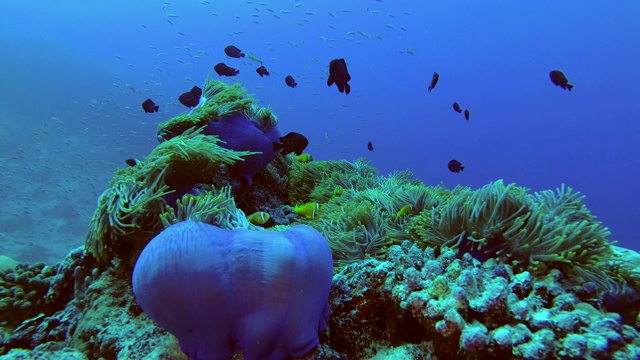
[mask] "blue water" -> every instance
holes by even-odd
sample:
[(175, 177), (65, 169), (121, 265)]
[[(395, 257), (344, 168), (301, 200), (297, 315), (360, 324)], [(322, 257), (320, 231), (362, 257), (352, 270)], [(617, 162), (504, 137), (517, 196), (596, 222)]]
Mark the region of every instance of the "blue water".
[[(0, 171), (0, 253), (26, 261), (58, 261), (71, 247), (82, 244), (90, 216), (115, 167), (123, 167), (125, 158), (145, 156), (156, 144), (156, 124), (187, 110), (176, 101), (179, 94), (202, 82), (220, 60), (241, 71), (227, 82), (241, 81), (253, 95), (278, 113), (282, 133), (296, 130), (310, 139), (309, 152), (318, 160), (366, 157), (383, 174), (408, 168), (427, 184), (480, 186), (501, 178), (538, 191), (566, 184), (586, 195), (585, 204), (612, 232), (611, 239), (638, 251), (635, 222), (640, 218), (638, 184), (639, 166), (640, 59), (640, 2), (630, 1), (533, 2), (499, 1), (215, 1), (91, 1), (22, 1), (3, 4), (0, 40), (2, 52), (0, 72)], [(351, 76), (352, 93), (347, 96), (326, 85), (329, 60), (345, 57)], [(222, 48), (232, 44), (261, 58), (272, 76), (261, 78), (255, 72), (258, 62), (226, 58)], [(554, 69), (562, 69), (575, 87), (571, 93), (551, 84), (548, 73)], [(161, 107), (159, 113), (145, 115), (139, 105), (148, 97)], [(450, 159), (458, 159), (466, 168), (460, 175), (449, 172), (446, 165)], [(450, 106), (455, 101), (471, 112), (469, 123)], [(433, 93), (426, 90), (434, 70), (441, 78)], [(284, 85), (284, 77), (291, 74), (299, 84), (295, 90)], [(367, 141), (372, 141), (375, 151), (367, 151)]]

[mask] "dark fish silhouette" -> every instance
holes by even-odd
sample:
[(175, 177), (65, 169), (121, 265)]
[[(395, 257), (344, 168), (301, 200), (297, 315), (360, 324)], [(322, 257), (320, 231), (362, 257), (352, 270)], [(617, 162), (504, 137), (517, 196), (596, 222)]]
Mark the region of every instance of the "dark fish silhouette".
[(287, 77), (285, 79), (285, 83), (290, 87), (295, 88), (297, 85), (297, 83), (291, 75), (287, 75)]
[(256, 71), (262, 78), (265, 74), (266, 76), (270, 76), (270, 75), (267, 69), (262, 65), (256, 69)]
[(351, 76), (349, 75), (346, 63), (344, 59), (340, 58), (341, 59), (335, 59), (330, 62), (329, 75), (327, 85), (330, 86), (335, 83), (341, 93), (346, 93), (347, 96), (350, 92), (350, 86), (347, 82), (351, 80)]
[(469, 121), (470, 117), (470, 113), (468, 109), (465, 109), (464, 114), (466, 120)]
[(178, 99), (181, 104), (190, 108), (194, 107), (198, 104), (199, 100), (200, 99), (193, 96), (190, 92), (186, 92), (182, 94), (181, 94)]
[(202, 89), (197, 86), (194, 86), (189, 92), (194, 96), (198, 98), (200, 98), (202, 94)]
[(125, 161), (127, 165), (131, 166), (132, 167), (137, 165), (139, 161), (135, 159), (131, 158)]
[(285, 155), (293, 152), (297, 155), (300, 156), (308, 144), (308, 139), (302, 135), (294, 132), (291, 132), (283, 137), (279, 137), (280, 143), (273, 142), (273, 147), (274, 151), (282, 150), (280, 154)]
[(230, 46), (225, 47), (224, 51), (226, 55), (230, 57), (237, 58), (245, 57), (245, 55), (241, 50), (236, 47), (232, 45), (228, 45)]
[(551, 80), (556, 86), (560, 86), (563, 89), (571, 91), (574, 86), (571, 84), (569, 84), (568, 80), (563, 72), (559, 70), (554, 70), (550, 72), (550, 76)]
[(428, 88), (428, 90), (429, 92), (433, 90), (437, 84), (437, 83), (439, 79), (439, 74), (436, 72), (434, 72), (432, 78), (431, 82)]
[(151, 99), (147, 99), (142, 103), (142, 107), (145, 113), (151, 113), (158, 112), (159, 106), (157, 106)]
[(220, 76), (234, 76), (238, 74), (239, 70), (236, 69), (228, 66), (222, 62), (217, 64), (214, 67), (214, 71)]
[(367, 146), (367, 147), (369, 151), (373, 151), (374, 149), (371, 141), (368, 141)]
[(464, 166), (458, 161), (454, 159), (455, 160), (451, 160), (448, 164), (448, 168), (450, 171), (455, 173), (459, 173), (464, 170)]
[(188, 92), (186, 92), (180, 95), (178, 99), (180, 103), (190, 108), (197, 106), (200, 100), (201, 94), (202, 96), (202, 91), (199, 87), (195, 86)]
[(453, 103), (453, 108), (457, 113), (461, 113), (462, 111), (460, 105), (456, 102)]

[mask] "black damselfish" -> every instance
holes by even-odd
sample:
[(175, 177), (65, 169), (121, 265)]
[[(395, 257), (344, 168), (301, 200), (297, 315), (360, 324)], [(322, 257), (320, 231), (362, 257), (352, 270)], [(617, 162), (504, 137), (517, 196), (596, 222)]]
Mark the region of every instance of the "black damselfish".
[(236, 69), (228, 66), (222, 62), (217, 64), (214, 67), (214, 71), (220, 76), (234, 76), (238, 74), (239, 70)]
[(292, 152), (299, 156), (300, 156), (308, 144), (308, 139), (304, 136), (295, 132), (291, 132), (280, 138), (279, 137), (280, 143), (273, 142), (273, 147), (274, 151), (282, 150), (281, 153), (282, 155), (286, 155)]
[(291, 75), (287, 75), (286, 79), (285, 77), (285, 82), (289, 87), (294, 88), (297, 86), (297, 82), (295, 80)]
[(262, 77), (266, 75), (266, 76), (270, 76), (270, 75), (267, 69), (262, 65), (256, 69), (256, 72)]
[(186, 92), (180, 95), (178, 99), (180, 103), (190, 108), (198, 105), (200, 98), (202, 94), (202, 90), (199, 87), (195, 86), (188, 92)]
[(147, 99), (142, 103), (142, 107), (145, 113), (151, 113), (158, 112), (159, 106), (157, 106), (151, 99)]
[(458, 173), (459, 173), (464, 170), (464, 166), (458, 161), (454, 159), (455, 160), (451, 160), (448, 164), (448, 168), (451, 172)]
[(193, 86), (190, 90), (189, 92), (194, 96), (198, 98), (200, 98), (202, 94), (202, 89), (197, 86)]
[(327, 81), (327, 85), (330, 86), (335, 83), (341, 93), (349, 94), (351, 89), (348, 83), (352, 78), (348, 72), (346, 61), (342, 58), (331, 60), (329, 67), (329, 77)]
[(224, 51), (226, 55), (230, 57), (237, 58), (245, 57), (245, 54), (239, 49), (233, 45), (228, 45), (230, 46), (225, 47)]
[(436, 86), (439, 79), (439, 74), (436, 72), (434, 72), (432, 78), (431, 82), (428, 88), (428, 91), (431, 92), (435, 87)]
[(550, 72), (550, 76), (551, 80), (556, 86), (560, 86), (563, 89), (571, 91), (574, 86), (570, 84), (567, 78), (563, 72), (559, 70), (554, 70)]

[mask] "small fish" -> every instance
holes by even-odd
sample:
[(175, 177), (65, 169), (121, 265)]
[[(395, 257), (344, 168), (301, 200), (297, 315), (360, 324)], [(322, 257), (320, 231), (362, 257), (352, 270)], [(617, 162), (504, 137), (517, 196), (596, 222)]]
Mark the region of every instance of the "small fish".
[(563, 89), (571, 91), (574, 86), (571, 84), (569, 84), (568, 80), (563, 72), (559, 70), (554, 70), (550, 72), (550, 76), (551, 80), (556, 86), (560, 86)]
[(289, 87), (294, 88), (297, 86), (297, 82), (295, 80), (291, 75), (287, 75), (286, 79), (285, 77), (285, 82)]
[(291, 132), (283, 137), (279, 137), (280, 143), (273, 142), (273, 150), (275, 151), (282, 150), (281, 154), (286, 155), (292, 152), (299, 156), (300, 156), (308, 144), (308, 139), (304, 136), (295, 132)]
[(132, 167), (137, 165), (139, 162), (138, 160), (133, 158), (128, 158), (130, 159), (125, 160), (126, 164)]
[(400, 209), (396, 215), (396, 217), (400, 217), (404, 215), (412, 214), (412, 206), (410, 205), (405, 205)]
[(179, 97), (179, 102), (186, 106), (190, 108), (197, 106), (200, 100), (201, 94), (202, 96), (202, 91), (199, 87), (195, 86), (188, 92), (183, 93)]
[(264, 225), (270, 219), (270, 215), (267, 213), (262, 211), (258, 211), (248, 216), (247, 219), (249, 222), (255, 225)]
[(456, 102), (453, 103), (453, 108), (457, 113), (461, 113), (462, 111), (460, 105)]
[(350, 86), (347, 82), (351, 80), (351, 76), (349, 75), (345, 60), (342, 58), (338, 58), (340, 59), (335, 59), (330, 62), (329, 77), (327, 81), (327, 85), (330, 86), (335, 83), (341, 93), (346, 93), (347, 96), (350, 92)]
[(313, 161), (313, 156), (308, 153), (304, 153), (298, 156), (297, 157), (298, 161), (302, 163), (308, 163), (312, 161)]
[(265, 67), (261, 65), (261, 66), (256, 69), (256, 72), (262, 77), (266, 75), (266, 76), (270, 76), (269, 72), (268, 71)]
[(228, 45), (230, 46), (225, 47), (224, 51), (226, 55), (230, 57), (237, 58), (245, 57), (245, 55), (241, 50), (236, 47), (232, 45)]
[(147, 99), (142, 103), (142, 107), (145, 113), (151, 113), (158, 112), (159, 106), (157, 106), (151, 99)]
[(263, 61), (260, 58), (255, 55), (251, 53), (250, 53), (247, 55), (250, 60), (261, 63), (262, 65)]
[(236, 69), (228, 66), (222, 62), (217, 64), (214, 67), (214, 71), (220, 76), (234, 76), (238, 74), (239, 70)]
[(331, 136), (327, 133), (325, 133), (324, 138), (325, 138), (325, 142), (328, 144), (332, 144), (333, 142), (333, 140)]
[(455, 160), (451, 160), (448, 164), (448, 168), (450, 171), (455, 173), (459, 173), (464, 170), (464, 166), (458, 161), (454, 159)]
[(466, 120), (469, 121), (470, 115), (470, 113), (468, 109), (465, 109), (464, 114)]
[(344, 192), (344, 188), (342, 186), (338, 185), (334, 188), (333, 193), (336, 196), (342, 196), (343, 192)]
[(304, 217), (309, 220), (315, 220), (319, 218), (320, 212), (322, 210), (322, 206), (318, 203), (314, 202), (310, 202), (303, 205), (296, 205), (293, 210), (298, 214)]
[(437, 83), (439, 79), (439, 74), (436, 72), (434, 72), (432, 77), (431, 82), (428, 88), (428, 90), (429, 92), (433, 90), (437, 84)]
[(368, 141), (367, 146), (367, 147), (369, 151), (373, 151), (374, 149), (371, 141)]

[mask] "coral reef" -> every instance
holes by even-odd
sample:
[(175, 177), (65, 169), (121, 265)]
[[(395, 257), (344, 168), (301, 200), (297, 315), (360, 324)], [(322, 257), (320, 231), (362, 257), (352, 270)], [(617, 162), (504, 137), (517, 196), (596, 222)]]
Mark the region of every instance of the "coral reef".
[[(554, 191), (529, 193), (528, 189), (498, 180), (475, 190), (459, 186), (453, 189), (425, 186), (407, 170), (380, 177), (365, 159), (303, 162), (265, 150), (277, 132), (275, 115), (267, 108), (258, 107), (241, 86), (207, 80), (203, 104), (158, 126), (159, 145), (142, 162), (117, 171), (101, 197), (90, 224), (84, 248), (73, 250), (59, 266), (19, 264), (3, 258), (0, 273), (0, 358), (103, 359), (186, 359), (175, 337), (152, 321), (135, 299), (131, 282), (134, 265), (149, 242), (161, 232), (197, 222), (215, 225), (228, 241), (239, 234), (270, 239), (302, 229), (317, 234), (323, 248), (332, 250), (323, 257), (324, 290), (328, 289), (332, 262), (333, 278), (329, 297), (330, 315), (326, 331), (315, 306), (313, 322), (308, 322), (304, 331), (290, 328), (276, 353), (267, 345), (225, 344), (229, 357), (239, 349), (259, 349), (247, 358), (269, 354), (278, 359), (286, 354), (298, 356), (320, 342), (304, 359), (462, 358), (564, 359), (640, 359), (640, 254), (612, 246), (608, 229), (594, 218), (582, 202), (583, 196), (564, 185)], [(214, 289), (196, 307), (196, 321), (222, 306), (216, 291), (236, 287), (223, 285), (229, 276), (207, 284), (203, 277), (237, 268), (228, 263), (260, 267), (259, 275), (239, 282), (252, 282), (256, 290), (283, 274), (314, 287), (320, 281), (298, 269), (309, 269), (319, 256), (296, 238), (296, 253), (287, 258), (283, 247), (271, 241), (249, 250), (250, 256), (215, 263), (211, 259), (227, 256), (229, 248), (214, 250), (208, 233), (187, 244), (183, 233), (176, 237), (180, 246), (193, 246), (186, 261), (181, 247), (167, 249), (169, 263), (149, 260), (137, 280), (152, 273), (161, 275), (150, 286), (166, 286), (165, 293), (192, 305), (183, 293)], [(306, 292), (269, 291), (276, 304), (295, 295), (306, 303), (326, 303), (326, 298)], [(152, 272), (160, 264), (183, 275), (177, 280), (164, 282), (166, 271)], [(162, 302), (164, 295), (148, 296), (138, 290), (140, 303)], [(297, 350), (286, 349), (289, 338), (306, 334)], [(265, 217), (261, 227), (250, 223), (246, 215), (258, 212)], [(251, 297), (252, 308), (267, 298), (263, 294)], [(258, 329), (261, 324), (240, 324), (240, 329)], [(182, 329), (182, 338), (190, 339), (193, 329)], [(282, 268), (283, 258), (296, 265)], [(225, 142), (239, 134), (248, 138)], [(258, 147), (241, 145), (248, 139)], [(247, 311), (254, 320), (265, 318)], [(237, 121), (242, 126), (229, 130)]]
[(510, 266), (491, 259), (483, 263), (466, 254), (460, 258), (452, 249), (443, 248), (438, 257), (430, 247), (424, 250), (407, 241), (403, 245), (390, 247), (386, 261), (371, 259), (347, 266), (335, 277), (331, 295), (332, 315), (329, 326), (329, 346), (339, 352), (343, 352), (351, 359), (367, 358), (373, 356), (377, 348), (409, 343), (423, 346), (432, 343), (429, 354), (445, 358), (457, 353), (456, 358), (520, 358), (525, 359), (578, 358), (638, 358), (640, 354), (640, 339), (636, 328), (622, 323), (619, 314), (604, 312), (568, 291), (561, 272), (555, 269), (539, 279), (527, 271), (515, 274)]
[[(460, 257), (453, 249), (443, 248), (438, 253), (432, 248), (423, 249), (406, 240), (401, 246), (390, 246), (385, 260), (369, 259), (346, 266), (334, 277), (330, 297), (331, 314), (327, 332), (321, 336), (321, 347), (305, 359), (373, 359), (402, 354), (415, 359), (434, 357), (481, 358), (545, 359), (560, 358), (588, 359), (601, 358), (634, 359), (640, 355), (640, 338), (637, 325), (624, 324), (620, 315), (601, 309), (597, 293), (576, 292), (558, 269), (539, 277), (527, 271), (515, 273), (511, 266), (492, 259), (481, 263), (468, 253)], [(0, 337), (0, 358), (35, 358), (42, 355), (53, 359), (84, 358), (126, 359), (133, 358), (187, 359), (179, 350), (176, 339), (151, 321), (142, 311), (133, 296), (130, 280), (111, 270), (99, 271), (93, 258), (78, 248), (53, 271), (48, 292), (58, 294), (58, 304), (38, 308), (39, 314), (17, 314), (24, 319), (18, 326), (2, 323), (13, 331)], [(31, 272), (29, 276), (37, 277), (39, 273)]]
[(537, 273), (543, 274), (551, 268), (559, 269), (570, 273), (578, 282), (586, 279), (599, 282), (605, 288), (609, 289), (614, 285), (604, 279), (615, 277), (614, 270), (601, 266), (611, 255), (611, 243), (607, 238), (611, 233), (589, 213), (582, 201), (584, 197), (563, 185), (555, 193), (549, 190), (529, 195), (526, 189), (513, 184), (505, 185), (500, 179), (475, 191), (465, 187), (457, 187), (444, 197), (439, 205), (425, 211), (412, 219), (411, 239), (417, 243), (434, 247), (448, 246), (456, 249), (461, 253), (470, 252), (480, 259), (496, 258), (503, 262)]

